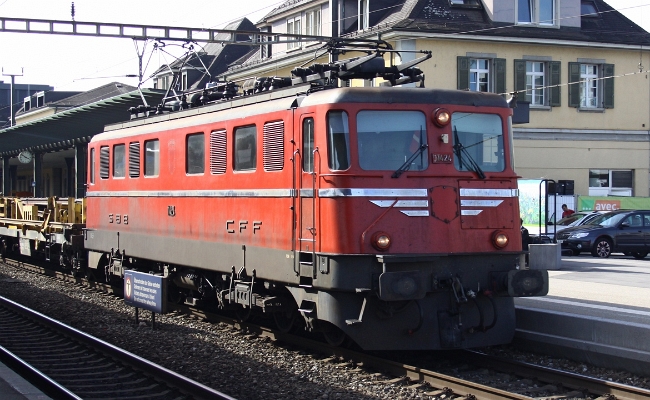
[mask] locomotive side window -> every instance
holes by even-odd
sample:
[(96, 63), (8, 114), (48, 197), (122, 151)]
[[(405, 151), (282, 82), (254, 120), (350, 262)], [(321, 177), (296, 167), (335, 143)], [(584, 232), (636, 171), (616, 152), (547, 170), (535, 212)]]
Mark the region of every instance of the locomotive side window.
[(314, 146), (314, 118), (307, 118), (303, 120), (302, 143), (303, 148), (302, 152), (303, 156), (302, 168), (304, 172), (313, 172), (314, 168), (314, 156), (313, 152)]
[(498, 115), (456, 112), (452, 114), (451, 123), (452, 127), (454, 150), (454, 165), (458, 171), (473, 171), (478, 173), (482, 171), (500, 172), (504, 170), (505, 166), (503, 127), (501, 119)]
[(145, 141), (144, 172), (144, 176), (158, 176), (160, 168), (160, 147), (159, 140), (153, 140)]
[(100, 149), (100, 178), (103, 179), (108, 179), (109, 175), (109, 155), (110, 151), (108, 146), (101, 146)]
[(113, 147), (113, 178), (121, 178), (125, 177), (126, 164), (125, 153), (125, 144), (120, 144)]
[(129, 145), (129, 178), (138, 178), (140, 175), (140, 142), (131, 142)]
[(282, 171), (284, 164), (284, 121), (277, 121), (273, 122), (265, 123), (263, 130), (263, 161), (264, 171)]
[(93, 184), (95, 183), (95, 167), (96, 169), (95, 162), (95, 148), (91, 148), (90, 151), (90, 183)]
[(186, 174), (200, 174), (204, 173), (205, 167), (205, 138), (203, 133), (198, 134), (187, 135), (186, 152)]
[(343, 111), (332, 111), (328, 113), (328, 135), (327, 139), (328, 153), (328, 163), (330, 170), (344, 170), (348, 169), (350, 165), (349, 142), (349, 129), (347, 112)]
[(234, 136), (235, 143), (234, 162), (234, 170), (236, 171), (255, 170), (256, 166), (256, 145), (257, 135), (256, 126), (248, 126), (246, 127), (240, 127), (235, 129)]
[(227, 139), (226, 130), (217, 130), (210, 133), (210, 172), (213, 174), (225, 174), (227, 166)]
[[(421, 111), (359, 111), (357, 118), (357, 135), (360, 167), (364, 170), (392, 170), (403, 169), (413, 171), (421, 171), (428, 168), (428, 154), (425, 150), (427, 142), (426, 117)], [(410, 165), (404, 166), (406, 160), (410, 160)]]

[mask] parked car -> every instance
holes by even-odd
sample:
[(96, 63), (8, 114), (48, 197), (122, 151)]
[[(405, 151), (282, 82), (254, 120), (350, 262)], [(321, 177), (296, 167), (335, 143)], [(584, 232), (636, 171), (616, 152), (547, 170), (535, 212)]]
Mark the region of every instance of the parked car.
[[(590, 223), (591, 220), (604, 213), (600, 211), (579, 211), (567, 217), (560, 219), (553, 225), (551, 221), (546, 227), (546, 232), (542, 231), (539, 235), (535, 234), (531, 235), (533, 242), (552, 242), (556, 232), (559, 232), (570, 227), (582, 225)], [(536, 237), (543, 239), (539, 241)]]
[(590, 251), (594, 257), (608, 257), (614, 252), (621, 252), (631, 255), (635, 258), (644, 259), (650, 250), (650, 210), (623, 210), (603, 214), (591, 220), (588, 224), (567, 228), (557, 233), (557, 242), (561, 244), (562, 250), (569, 249), (574, 254), (578, 254), (584, 251)]

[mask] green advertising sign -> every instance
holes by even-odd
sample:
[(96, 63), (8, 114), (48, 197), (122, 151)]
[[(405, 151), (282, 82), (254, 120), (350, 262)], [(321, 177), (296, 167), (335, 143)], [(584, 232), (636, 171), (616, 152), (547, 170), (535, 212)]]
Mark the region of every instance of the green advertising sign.
[(626, 197), (608, 196), (604, 197), (588, 196), (578, 196), (578, 210), (583, 211), (613, 211), (621, 209), (643, 209), (650, 210), (650, 198), (646, 197)]

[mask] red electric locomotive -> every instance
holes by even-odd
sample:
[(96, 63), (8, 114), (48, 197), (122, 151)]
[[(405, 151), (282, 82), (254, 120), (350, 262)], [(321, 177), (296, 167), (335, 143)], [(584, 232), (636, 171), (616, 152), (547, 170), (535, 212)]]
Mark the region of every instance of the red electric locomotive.
[(546, 271), (525, 269), (520, 232), (517, 177), (512, 164), (511, 108), (501, 95), (410, 87), (330, 88), (333, 79), (381, 77), (394, 84), (421, 81), (421, 73), (414, 64), (386, 67), (380, 51), (365, 57), (295, 70), (293, 80), (274, 78), (260, 80), (249, 96), (231, 97), (232, 83), (220, 83), (180, 104), (180, 110), (109, 126), (90, 143), (85, 243), (89, 268), (109, 278), (120, 277), (126, 269), (165, 273), (171, 279), (170, 295), (179, 301), (208, 303), (235, 310), (242, 319), (255, 311), (272, 315), (280, 329), (287, 331), (298, 325), (323, 333), (330, 343), (339, 344), (349, 337), (364, 349), (412, 350), (476, 347), (510, 342), (515, 328), (513, 297), (546, 295), (548, 284)]

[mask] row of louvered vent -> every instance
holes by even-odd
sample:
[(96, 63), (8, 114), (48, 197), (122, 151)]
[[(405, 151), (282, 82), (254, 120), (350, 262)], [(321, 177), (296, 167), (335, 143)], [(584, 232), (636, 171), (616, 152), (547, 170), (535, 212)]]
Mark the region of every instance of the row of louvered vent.
[[(284, 166), (284, 120), (275, 122), (265, 123), (263, 131), (263, 162), (265, 171), (281, 171)], [(218, 130), (210, 133), (210, 170), (212, 174), (224, 174), (227, 169), (227, 134), (226, 130)], [(141, 146), (139, 142), (133, 142), (129, 144), (129, 177), (136, 178), (140, 176), (140, 150)], [(109, 176), (109, 147), (102, 147), (100, 150), (100, 177), (107, 180)]]

